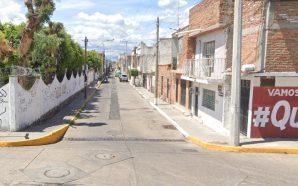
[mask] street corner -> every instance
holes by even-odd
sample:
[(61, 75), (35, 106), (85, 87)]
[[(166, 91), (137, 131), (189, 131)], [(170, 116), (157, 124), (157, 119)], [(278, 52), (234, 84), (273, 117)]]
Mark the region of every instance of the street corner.
[(287, 154), (298, 154), (298, 148), (288, 147), (265, 147), (267, 146), (259, 147), (252, 147), (238, 146), (234, 146), (219, 144), (207, 142), (196, 137), (192, 136), (189, 136), (185, 138), (190, 142), (203, 148), (208, 150), (217, 151), (227, 152), (242, 153), (268, 153)]
[(27, 140), (9, 141), (0, 141), (0, 147), (11, 147), (28, 146), (35, 146), (52, 144), (57, 142), (62, 139), (62, 138), (66, 132), (69, 127), (69, 124), (66, 124), (61, 127), (41, 137), (36, 138)]

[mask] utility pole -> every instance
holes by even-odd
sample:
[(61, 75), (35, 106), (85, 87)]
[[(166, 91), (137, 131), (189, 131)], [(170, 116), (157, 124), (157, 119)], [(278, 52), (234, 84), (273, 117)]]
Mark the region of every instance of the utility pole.
[(156, 41), (157, 42), (156, 45), (156, 62), (155, 77), (155, 100), (154, 102), (156, 106), (158, 103), (158, 78), (159, 74), (158, 70), (159, 54), (159, 17), (157, 17), (156, 28), (157, 28)]
[(230, 138), (230, 144), (234, 146), (239, 146), (239, 135), (240, 129), (239, 131), (240, 125), (239, 127), (240, 121), (240, 100), (241, 72), (241, 54), (242, 26), (242, 0), (235, 0), (234, 9), (234, 19), (233, 40), (233, 44), (232, 65), (232, 74), (231, 95), (231, 110), (232, 118), (231, 116)]
[(86, 36), (85, 37), (84, 41), (85, 45), (85, 57), (84, 72), (84, 97), (86, 100), (87, 96), (87, 46), (88, 40)]
[(179, 29), (180, 21), (180, 0), (177, 0), (177, 29)]

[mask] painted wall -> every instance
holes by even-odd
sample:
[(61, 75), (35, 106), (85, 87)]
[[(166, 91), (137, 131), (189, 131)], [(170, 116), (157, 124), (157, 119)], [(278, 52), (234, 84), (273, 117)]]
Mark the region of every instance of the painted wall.
[[(69, 80), (65, 76), (62, 82), (59, 82), (56, 77), (51, 84), (47, 85), (41, 79), (37, 79), (32, 87), (29, 91), (23, 89), (19, 84), (16, 77), (10, 77), (9, 83), (0, 89), (3, 95), (9, 94), (6, 99), (0, 97), (1, 103), (0, 101), (1, 106), (0, 113), (6, 110), (4, 114), (0, 115), (1, 125), (1, 129), (5, 130), (16, 131), (25, 128), (29, 126), (51, 110), (58, 106), (67, 99), (75, 94), (79, 91), (84, 88), (84, 77), (83, 75), (75, 77), (72, 75)], [(93, 71), (88, 73), (88, 84), (94, 81), (97, 76)]]
[[(224, 97), (219, 96), (218, 89), (218, 85), (216, 84), (199, 84), (195, 83), (195, 87), (199, 87), (199, 94), (198, 113), (199, 117), (203, 122), (203, 124), (216, 131), (225, 135), (228, 135), (228, 130), (224, 128), (223, 121), (223, 111)], [(215, 91), (215, 110), (212, 110), (202, 106), (203, 100), (203, 89), (207, 89), (210, 90)]]
[(9, 103), (9, 86), (7, 83), (6, 85), (0, 88), (0, 128), (7, 129), (9, 129), (9, 109), (8, 111)]
[(159, 65), (164, 65), (171, 64), (172, 62), (172, 58), (173, 56), (172, 52), (173, 48), (172, 50), (173, 40), (170, 38), (161, 38), (159, 44)]
[[(252, 116), (253, 112), (252, 114), (253, 95), (253, 88), (255, 87), (259, 87), (261, 83), (259, 77), (252, 77), (250, 78), (245, 78), (243, 79), (251, 80), (250, 95), (249, 106), (248, 121), (248, 125), (247, 129), (248, 129), (247, 133), (247, 137), (251, 137), (251, 132)], [(275, 86), (278, 87), (297, 87), (298, 77), (275, 77)]]
[(224, 31), (225, 30), (219, 30), (217, 31), (202, 35), (196, 38), (196, 46), (195, 59), (203, 58), (202, 57), (203, 47), (205, 42), (215, 41), (215, 58), (226, 58), (226, 35)]

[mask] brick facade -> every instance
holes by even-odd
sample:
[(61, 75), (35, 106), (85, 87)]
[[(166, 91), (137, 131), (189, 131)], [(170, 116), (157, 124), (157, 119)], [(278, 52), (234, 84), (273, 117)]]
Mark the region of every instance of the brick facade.
[(182, 69), (187, 59), (194, 59), (195, 53), (195, 40), (194, 40), (186, 35), (182, 38), (182, 45), (183, 51), (178, 55), (179, 65), (178, 64), (177, 68)]
[(298, 70), (298, 18), (298, 1), (271, 1), (272, 11), (272, 17), (271, 24), (269, 28), (267, 42), (266, 65), (265, 67), (267, 72), (297, 72)]
[[(279, 72), (298, 71), (298, 43), (298, 26), (297, 22), (298, 10), (298, 1), (284, 0), (286, 1), (274, 0), (270, 1), (271, 5), (269, 13), (269, 24), (268, 34), (266, 31), (266, 20), (268, 4), (268, 1), (262, 0), (243, 0), (242, 17), (242, 64), (254, 64), (256, 67), (256, 71), (266, 70), (266, 72)], [(203, 0), (190, 10), (189, 21), (189, 30), (198, 29), (205, 29), (221, 23), (223, 24), (227, 35), (226, 44), (227, 53), (226, 65), (227, 69), (231, 67), (232, 59), (233, 19), (233, 2), (228, 0)], [(194, 46), (191, 40), (188, 43), (188, 51), (184, 52), (184, 57), (180, 58), (191, 58)], [(265, 70), (264, 68), (263, 63), (265, 63)], [(267, 40), (265, 39), (267, 33)]]
[(228, 0), (203, 0), (198, 4), (191, 9), (190, 8), (189, 17), (189, 28), (190, 30), (199, 28), (200, 29), (205, 29), (212, 26), (220, 23), (224, 23), (227, 21), (226, 16), (230, 13), (227, 11), (228, 5)]
[[(268, 4), (263, 0), (243, 0), (242, 25), (243, 25), (242, 50), (242, 64), (255, 64), (257, 68), (257, 71), (264, 70), (267, 72), (283, 72), (298, 71), (298, 55), (296, 51), (298, 51), (298, 26), (297, 22), (298, 10), (298, 1), (292, 1), (288, 0), (284, 1), (276, 0), (270, 1), (270, 7), (267, 15)], [(265, 69), (260, 69), (263, 60), (265, 64)], [(266, 18), (268, 21), (268, 33), (266, 33)], [(262, 53), (266, 53), (266, 56), (262, 55)], [(294, 19), (297, 21), (290, 21)]]
[[(158, 91), (158, 96), (164, 100), (168, 102), (171, 102), (169, 101), (173, 99), (171, 97), (172, 95), (171, 88), (175, 82), (171, 76), (171, 65), (160, 65), (158, 66), (159, 70), (159, 74)], [(169, 87), (167, 87), (167, 80), (169, 80)], [(169, 93), (167, 97), (167, 94), (167, 88), (169, 88)], [(163, 86), (163, 93), (161, 93), (161, 89)], [(160, 83), (162, 83), (161, 80), (163, 76), (163, 84)]]

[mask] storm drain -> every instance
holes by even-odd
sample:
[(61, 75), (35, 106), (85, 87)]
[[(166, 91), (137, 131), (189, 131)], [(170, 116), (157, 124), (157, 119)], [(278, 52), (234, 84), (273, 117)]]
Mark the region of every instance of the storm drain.
[(172, 125), (163, 125), (161, 126), (165, 129), (176, 130), (176, 127)]
[(121, 141), (127, 141), (144, 142), (185, 142), (185, 140), (183, 139), (167, 139), (145, 138), (108, 138), (96, 137), (93, 137), (89, 138), (63, 138), (63, 140), (68, 141), (116, 141), (114, 142)]

